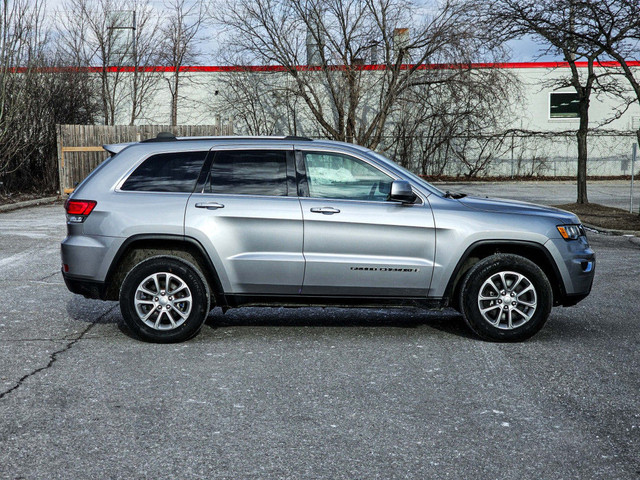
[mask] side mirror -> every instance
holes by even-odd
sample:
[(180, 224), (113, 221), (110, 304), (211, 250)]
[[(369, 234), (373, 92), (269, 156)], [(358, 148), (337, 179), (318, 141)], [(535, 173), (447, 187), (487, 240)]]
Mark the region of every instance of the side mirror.
[(391, 189), (389, 197), (389, 200), (404, 203), (412, 203), (416, 200), (416, 196), (413, 192), (411, 186), (409, 182), (405, 180), (394, 180), (391, 185)]

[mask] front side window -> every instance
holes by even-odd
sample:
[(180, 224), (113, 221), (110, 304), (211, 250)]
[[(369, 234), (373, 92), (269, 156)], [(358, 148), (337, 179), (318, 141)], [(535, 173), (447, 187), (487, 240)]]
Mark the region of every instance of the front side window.
[(154, 155), (145, 160), (129, 177), (122, 186), (120, 190), (133, 191), (176, 192), (183, 192), (190, 193), (194, 190), (196, 181), (202, 168), (207, 152), (201, 151), (199, 152), (179, 152)]
[(216, 152), (205, 190), (206, 193), (274, 196), (286, 196), (288, 192), (287, 185), (286, 152), (275, 150), (232, 150)]
[(305, 165), (310, 197), (319, 198), (328, 198), (354, 200), (363, 200), (384, 201), (388, 199), (393, 178), (365, 162), (350, 156), (335, 153), (321, 152), (304, 152)]

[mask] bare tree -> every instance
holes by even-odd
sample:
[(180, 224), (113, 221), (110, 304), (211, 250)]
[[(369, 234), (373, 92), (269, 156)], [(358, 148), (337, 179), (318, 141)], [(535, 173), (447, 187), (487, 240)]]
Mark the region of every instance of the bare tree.
[(286, 113), (293, 110), (290, 106), (291, 99), (281, 72), (260, 71), (247, 66), (234, 68), (222, 74), (220, 80), (220, 88), (214, 92), (211, 107), (214, 113), (232, 117), (241, 132), (251, 135), (274, 135), (292, 132), (296, 134), (296, 128), (294, 124)]
[(133, 9), (134, 28), (131, 51), (131, 62), (132, 70), (130, 80), (130, 125), (134, 125), (139, 118), (144, 118), (145, 112), (149, 105), (149, 101), (158, 90), (161, 79), (161, 73), (155, 68), (161, 61), (160, 20), (152, 8), (148, 0), (132, 0), (129, 7)]
[[(544, 52), (562, 56), (569, 66), (568, 75), (562, 77), (555, 84), (557, 88), (573, 87), (577, 94), (579, 109), (579, 126), (576, 132), (578, 151), (577, 186), (577, 203), (588, 203), (587, 188), (587, 171), (588, 149), (587, 140), (589, 129), (589, 106), (592, 93), (603, 87), (595, 68), (604, 49), (584, 41), (581, 32), (586, 25), (579, 20), (584, 13), (584, 6), (580, 0), (498, 0), (490, 3), (480, 2), (480, 17), (496, 40), (501, 41), (526, 35), (531, 35), (541, 43)], [(586, 69), (582, 70), (577, 65), (578, 60), (586, 62)]]
[[(605, 59), (613, 60), (619, 64), (611, 69), (622, 74), (631, 86), (636, 102), (640, 105), (640, 72), (631, 66), (632, 62), (640, 60), (640, 50), (637, 45), (640, 40), (640, 3), (636, 0), (579, 0), (578, 3), (581, 14), (575, 21), (581, 26), (577, 30), (576, 34), (582, 42), (590, 44), (592, 49), (599, 49), (603, 51)], [(640, 124), (636, 131), (637, 140), (640, 145)]]
[(59, 12), (60, 43), (68, 58), (74, 61), (73, 65), (81, 68), (92, 67), (99, 67), (99, 88), (105, 125), (114, 125), (120, 115), (127, 115), (131, 124), (142, 115), (146, 102), (156, 89), (158, 73), (148, 68), (158, 62), (159, 37), (158, 20), (151, 8), (148, 0), (65, 0)]
[(123, 32), (119, 31), (122, 26), (118, 14), (126, 10), (125, 0), (64, 0), (59, 15), (63, 20), (59, 22), (61, 43), (67, 52), (69, 57), (77, 59), (78, 67), (98, 66), (100, 68), (99, 85), (104, 121), (105, 125), (114, 125), (117, 114), (122, 107), (125, 100), (125, 93), (122, 87), (122, 73), (120, 69), (113, 69), (109, 67), (122, 65), (131, 51), (119, 49), (119, 41)]
[(57, 183), (57, 165), (55, 123), (92, 123), (97, 110), (92, 88), (85, 71), (66, 67), (68, 58), (61, 58), (51, 42), (49, 32), (43, 28), (44, 20), (43, 2), (23, 0), (10, 1), (0, 2), (0, 190), (12, 192), (23, 191), (52, 191)]
[[(462, 24), (461, 19), (466, 6), (454, 0), (442, 1), (440, 7), (425, 15), (416, 4), (395, 0), (291, 0), (220, 0), (213, 14), (218, 23), (228, 28), (228, 35), (223, 47), (245, 61), (281, 66), (290, 81), (289, 88), (292, 96), (297, 97), (317, 126), (317, 134), (337, 140), (350, 141), (376, 149), (388, 130), (388, 122), (397, 110), (402, 93), (410, 88), (445, 82), (461, 74), (463, 70), (446, 68), (437, 71), (424, 68), (425, 62), (470, 62), (470, 53), (484, 50), (475, 42), (474, 29)], [(368, 68), (364, 63), (376, 65)]]
[(508, 70), (492, 67), (478, 68), (457, 67), (464, 69), (460, 74), (446, 82), (408, 89), (400, 98), (402, 109), (400, 115), (394, 115), (391, 148), (390, 152), (396, 161), (425, 175), (443, 175), (451, 158), (456, 159), (465, 170), (466, 176), (475, 176), (488, 168), (491, 162), (499, 153), (511, 119), (510, 111), (515, 108), (519, 82)]
[(38, 61), (43, 53), (47, 35), (42, 28), (43, 20), (43, 2), (24, 0), (3, 0), (0, 4), (0, 179), (16, 171), (30, 152), (32, 144), (25, 140), (28, 130), (24, 129), (26, 111), (30, 107), (31, 97), (26, 94), (25, 87), (37, 74)]
[(203, 28), (206, 23), (206, 12), (202, 3), (196, 0), (167, 0), (164, 5), (166, 12), (165, 22), (161, 29), (163, 38), (161, 54), (161, 58), (163, 65), (171, 67), (171, 73), (167, 81), (171, 98), (170, 119), (170, 125), (177, 125), (178, 113), (178, 106), (180, 95), (180, 88), (183, 80), (182, 71), (183, 66), (196, 63), (200, 53), (199, 46), (202, 39)]

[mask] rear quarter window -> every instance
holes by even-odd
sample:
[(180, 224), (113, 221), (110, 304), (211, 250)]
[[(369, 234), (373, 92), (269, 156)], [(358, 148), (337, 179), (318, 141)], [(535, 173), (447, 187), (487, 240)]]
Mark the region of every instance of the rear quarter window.
[(193, 191), (208, 151), (199, 152), (180, 152), (159, 154), (149, 157), (139, 166), (133, 172), (122, 185), (121, 190), (130, 191), (175, 192), (185, 192), (189, 193)]

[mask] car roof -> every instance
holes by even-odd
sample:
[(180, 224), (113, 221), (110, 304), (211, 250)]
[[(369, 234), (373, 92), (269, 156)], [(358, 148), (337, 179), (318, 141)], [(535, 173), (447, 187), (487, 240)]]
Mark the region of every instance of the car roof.
[(155, 144), (171, 144), (175, 145), (184, 143), (199, 142), (203, 142), (210, 143), (212, 147), (216, 144), (233, 143), (243, 144), (250, 143), (260, 143), (269, 142), (280, 143), (289, 145), (293, 143), (298, 144), (311, 144), (318, 147), (329, 146), (341, 146), (362, 151), (368, 151), (365, 147), (350, 143), (328, 140), (315, 140), (307, 137), (297, 136), (193, 136), (177, 137), (170, 133), (166, 132), (160, 132), (156, 137), (137, 142), (128, 142), (113, 144), (106, 144), (102, 146), (106, 151), (114, 155), (128, 147), (134, 145), (146, 145), (151, 146)]

